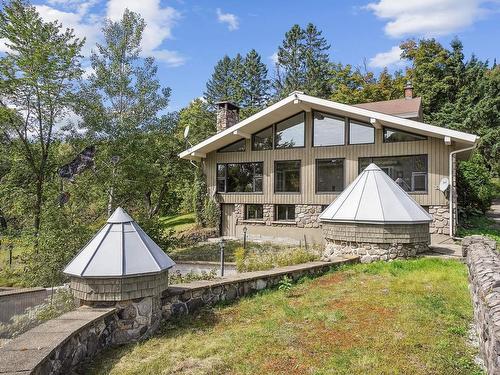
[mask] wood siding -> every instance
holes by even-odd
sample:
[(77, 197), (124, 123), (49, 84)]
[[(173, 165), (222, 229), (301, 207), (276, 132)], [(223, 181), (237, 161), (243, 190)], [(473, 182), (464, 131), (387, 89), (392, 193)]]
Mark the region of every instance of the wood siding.
[[(344, 158), (345, 188), (358, 176), (358, 158), (363, 157), (392, 156), (426, 154), (428, 158), (428, 191), (424, 193), (409, 193), (422, 206), (448, 204), (445, 196), (438, 188), (440, 180), (444, 177), (448, 177), (448, 164), (449, 152), (453, 150), (453, 146), (447, 146), (442, 139), (430, 137), (426, 140), (418, 141), (390, 143), (383, 143), (382, 129), (375, 129), (375, 143), (371, 144), (324, 147), (312, 147), (312, 112), (307, 112), (306, 117), (306, 147), (302, 148), (259, 151), (251, 151), (251, 139), (246, 139), (246, 152), (209, 153), (204, 163), (209, 191), (214, 192), (216, 187), (216, 173), (217, 163), (246, 162), (263, 162), (263, 193), (220, 193), (220, 202), (225, 203), (309, 204), (328, 205), (339, 195), (331, 193), (315, 193), (315, 159), (334, 158)], [(275, 160), (301, 160), (301, 193), (274, 193), (274, 164)]]

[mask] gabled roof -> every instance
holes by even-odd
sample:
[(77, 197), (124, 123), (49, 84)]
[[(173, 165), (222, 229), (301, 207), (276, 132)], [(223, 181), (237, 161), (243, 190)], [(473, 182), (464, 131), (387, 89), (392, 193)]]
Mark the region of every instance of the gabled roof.
[(176, 265), (162, 250), (137, 224), (120, 206), (115, 211), (104, 226), (87, 244), (66, 267), (63, 272), (66, 274), (81, 277), (122, 277), (160, 272)]
[(272, 124), (304, 110), (308, 111), (313, 110), (328, 112), (372, 123), (376, 127), (385, 126), (427, 136), (441, 138), (449, 142), (453, 141), (466, 146), (474, 145), (479, 138), (475, 135), (423, 123), (354, 106), (339, 103), (306, 95), (300, 92), (295, 92), (284, 99), (241, 121), (235, 125), (218, 133), (180, 153), (179, 157), (187, 159), (196, 159), (205, 158), (207, 153), (214, 151), (240, 139), (247, 138), (252, 134)]
[(420, 117), (421, 113), (421, 105), (422, 101), (420, 96), (415, 98), (405, 98), (383, 101), (364, 103), (354, 104), (355, 107), (361, 108), (373, 111), (379, 112), (404, 118), (411, 118), (416, 119)]
[(432, 221), (431, 216), (417, 203), (394, 181), (373, 162), (366, 168), (359, 175), (321, 214), (319, 218), (322, 221), (380, 224), (425, 223)]

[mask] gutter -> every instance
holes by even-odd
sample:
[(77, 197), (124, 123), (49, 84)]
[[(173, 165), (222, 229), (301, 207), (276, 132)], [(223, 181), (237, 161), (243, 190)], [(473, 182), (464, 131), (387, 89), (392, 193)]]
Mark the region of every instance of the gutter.
[[(476, 145), (475, 143), (474, 146), (461, 149), (450, 152), (449, 157), (449, 179), (450, 183), (449, 206), (449, 236), (454, 239), (453, 226), (453, 195), (454, 191), (453, 186), (453, 156), (459, 153), (475, 149)], [(458, 211), (457, 213), (457, 222), (458, 220)]]

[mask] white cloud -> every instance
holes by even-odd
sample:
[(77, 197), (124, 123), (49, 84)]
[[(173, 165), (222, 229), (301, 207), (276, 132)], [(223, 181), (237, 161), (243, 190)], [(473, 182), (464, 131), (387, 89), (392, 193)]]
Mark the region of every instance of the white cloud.
[(388, 21), (384, 28), (385, 32), (388, 36), (396, 38), (408, 35), (423, 36), (429, 37), (431, 36), (448, 35), (471, 25), (485, 14), (486, 10), (481, 7), (481, 3), (486, 2), (483, 0), (381, 0), (377, 2), (369, 3), (365, 8), (374, 12), (377, 17)]
[(270, 60), (274, 63), (272, 64), (277, 64), (278, 62), (278, 54), (279, 53), (275, 52), (270, 56), (269, 55)]
[(402, 65), (401, 55), (402, 51), (399, 46), (393, 46), (389, 51), (385, 52), (377, 53), (374, 57), (370, 58), (368, 65), (375, 68), (382, 68), (387, 67), (393, 65)]
[(237, 16), (233, 14), (229, 13), (223, 13), (221, 9), (217, 8), (216, 12), (217, 14), (217, 18), (219, 23), (226, 23), (230, 32), (238, 29), (239, 27), (239, 20)]
[(147, 25), (143, 33), (142, 48), (142, 52), (143, 56), (152, 56), (172, 67), (183, 65), (186, 59), (178, 52), (162, 48), (161, 46), (164, 41), (172, 38), (172, 29), (180, 17), (180, 13), (172, 7), (162, 7), (159, 0), (109, 0), (107, 7), (107, 17), (114, 21), (120, 20), (125, 9), (141, 14)]

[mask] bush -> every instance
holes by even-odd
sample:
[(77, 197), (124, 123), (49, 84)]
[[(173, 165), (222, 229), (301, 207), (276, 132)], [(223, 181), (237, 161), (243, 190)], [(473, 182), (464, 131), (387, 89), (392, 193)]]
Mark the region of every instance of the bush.
[(301, 248), (290, 249), (279, 251), (269, 251), (248, 253), (242, 247), (235, 250), (235, 259), (238, 272), (246, 272), (266, 270), (274, 268), (310, 262), (318, 259), (317, 255), (305, 250)]
[(170, 285), (174, 284), (178, 284), (201, 280), (212, 280), (217, 278), (217, 272), (215, 269), (208, 272), (204, 271), (200, 272), (190, 272), (184, 275), (183, 276), (179, 270), (169, 274), (169, 283)]
[(459, 163), (457, 173), (458, 206), (460, 207), (460, 214), (466, 217), (476, 214), (486, 212), (489, 208), (495, 195), (496, 189), (491, 179), (491, 175), (486, 167), (486, 163), (481, 155), (476, 154), (468, 161), (463, 161)]

